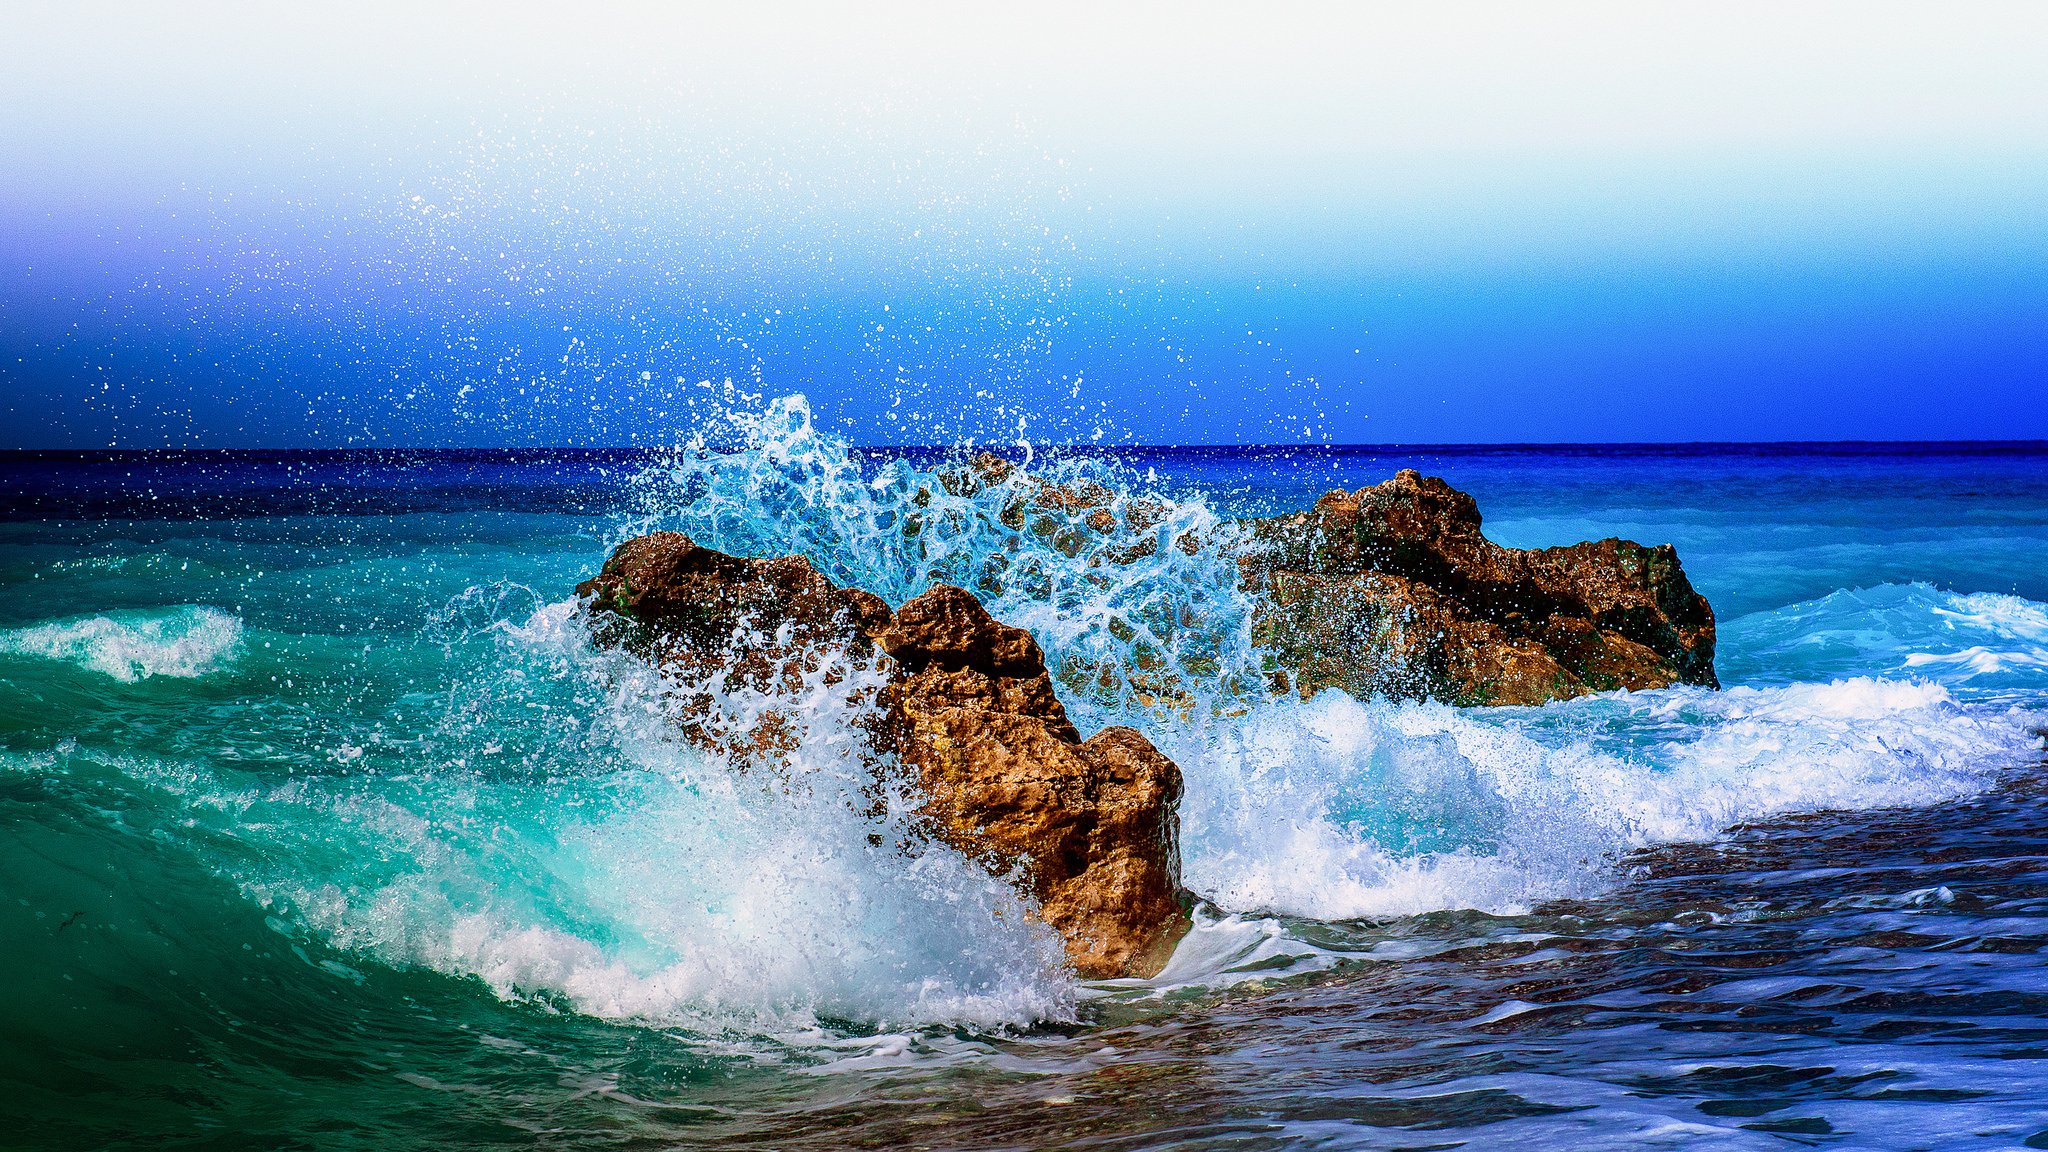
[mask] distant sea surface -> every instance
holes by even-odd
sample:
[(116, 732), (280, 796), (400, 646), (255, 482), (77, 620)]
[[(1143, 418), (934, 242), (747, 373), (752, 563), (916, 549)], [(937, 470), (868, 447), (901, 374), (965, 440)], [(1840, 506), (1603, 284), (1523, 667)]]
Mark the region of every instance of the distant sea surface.
[[(1033, 471), (1172, 502), (1167, 531), (1288, 510), (1415, 466), (1475, 495), (1493, 540), (1522, 548), (1612, 536), (1671, 543), (1720, 618), (1720, 692), (1688, 687), (1502, 710), (1250, 692), (1226, 673), (1247, 663), (1249, 606), (1214, 549), (1116, 566), (1003, 523), (999, 499), (946, 496), (939, 452), (855, 449), (816, 430), (794, 397), (740, 419), (717, 445), (670, 452), (12, 454), (0, 469), (0, 1146), (11, 1148), (1523, 1148), (2048, 1148), (2048, 444), (1149, 449), (1032, 455)], [(1036, 633), (1056, 669), (1162, 663), (1200, 686), (1192, 711), (1162, 711), (1108, 675), (1061, 687), (1082, 729), (1135, 724), (1182, 766), (1184, 880), (1207, 901), (1169, 968), (1152, 982), (1078, 983), (1012, 892), (945, 848), (910, 857), (874, 846), (869, 814), (826, 769), (766, 781), (673, 740), (648, 669), (590, 646), (573, 590), (621, 539), (655, 527), (744, 554), (806, 553), (833, 577), (899, 601), (930, 583), (1005, 574), (991, 609)]]

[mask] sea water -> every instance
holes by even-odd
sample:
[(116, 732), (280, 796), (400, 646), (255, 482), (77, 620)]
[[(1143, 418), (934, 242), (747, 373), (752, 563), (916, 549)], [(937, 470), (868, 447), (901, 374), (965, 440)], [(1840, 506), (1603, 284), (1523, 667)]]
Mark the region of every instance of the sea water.
[[(2040, 766), (2048, 707), (2048, 448), (2036, 445), (1009, 451), (1045, 477), (1098, 482), (1160, 522), (1105, 535), (1002, 515), (1011, 493), (944, 485), (945, 452), (858, 450), (817, 431), (797, 397), (736, 417), (718, 435), (662, 453), (150, 454), (8, 458), (0, 528), (0, 1121), (4, 1147), (1514, 1147), (2048, 1147), (2048, 821)], [(745, 772), (676, 740), (652, 670), (592, 645), (574, 589), (621, 539), (660, 527), (745, 555), (804, 553), (834, 578), (899, 601), (938, 580), (965, 586), (1039, 638), (1083, 733), (1116, 722), (1143, 729), (1186, 773), (1181, 852), (1198, 924), (1156, 980), (1079, 983), (1016, 892), (942, 846), (908, 847), (909, 797), (877, 815), (847, 736), (849, 698), (823, 689), (805, 701), (805, 739), (788, 774)], [(1612, 535), (1672, 544), (1719, 616), (1721, 691), (1684, 687), (1512, 709), (1267, 692), (1228, 550), (1233, 518), (1284, 511), (1414, 466), (1474, 493), (1495, 541), (1524, 548)]]

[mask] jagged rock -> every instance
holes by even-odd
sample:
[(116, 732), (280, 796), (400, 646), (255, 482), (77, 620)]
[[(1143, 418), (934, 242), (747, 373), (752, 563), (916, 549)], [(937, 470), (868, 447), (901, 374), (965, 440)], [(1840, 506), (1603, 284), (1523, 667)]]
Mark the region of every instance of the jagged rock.
[(1066, 938), (1069, 957), (1083, 975), (1149, 975), (1161, 968), (1187, 924), (1179, 902), (1176, 809), (1182, 788), (1179, 769), (1134, 729), (1111, 726), (1082, 742), (1058, 699), (1038, 646), (1028, 632), (996, 622), (971, 594), (942, 584), (905, 603), (874, 640), (895, 661), (899, 675), (883, 692), (888, 711), (884, 732), (903, 763), (915, 770), (944, 839), (965, 851), (998, 864), (1026, 861), (1044, 917)]
[[(833, 585), (803, 558), (743, 559), (699, 547), (679, 533), (656, 533), (621, 544), (596, 578), (577, 588), (607, 625), (598, 634), (675, 669), (683, 681), (701, 684), (707, 675), (764, 692), (795, 691), (809, 675), (832, 675), (832, 654), (876, 662), (886, 673), (869, 742), (878, 772), (892, 762), (914, 780), (929, 831), (1002, 875), (1015, 875), (1062, 938), (1075, 971), (1092, 978), (1153, 975), (1188, 926), (1178, 881), (1177, 808), (1182, 786), (1178, 768), (1135, 730), (1112, 726), (1082, 741), (1057, 697), (1038, 646), (1028, 632), (999, 623), (969, 592), (939, 584), (892, 612), (877, 596)], [(774, 717), (744, 732), (726, 731), (688, 701), (680, 716), (686, 735), (727, 752), (755, 758), (788, 750), (789, 729)]]
[(723, 646), (738, 630), (751, 629), (781, 634), (747, 647), (745, 655), (755, 658), (759, 669), (780, 665), (782, 656), (814, 649), (850, 634), (870, 634), (886, 625), (892, 613), (881, 598), (861, 590), (839, 588), (801, 557), (746, 559), (703, 548), (681, 533), (658, 532), (627, 541), (614, 550), (597, 577), (578, 586), (578, 595), (595, 596), (594, 605), (638, 622), (644, 628), (635, 638), (649, 655), (663, 662), (726, 656)]
[(1475, 501), (1443, 481), (1406, 469), (1381, 485), (1325, 495), (1308, 511), (1246, 522), (1253, 544), (1239, 560), (1244, 582), (1265, 597), (1254, 631), (1278, 683), (1307, 695), (1331, 685), (1361, 696), (1373, 693), (1436, 698), (1459, 705), (1532, 704), (1616, 688), (1643, 689), (1686, 683), (1718, 687), (1713, 668), (1714, 622), (1711, 607), (1689, 584), (1670, 545), (1649, 547), (1614, 539), (1529, 551), (1504, 548), (1484, 538)]

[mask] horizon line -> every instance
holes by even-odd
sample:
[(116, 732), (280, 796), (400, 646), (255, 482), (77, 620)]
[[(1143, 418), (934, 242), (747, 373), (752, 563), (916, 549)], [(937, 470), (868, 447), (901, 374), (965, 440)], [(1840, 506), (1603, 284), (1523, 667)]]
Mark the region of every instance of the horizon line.
[[(1554, 451), (1634, 449), (1638, 450), (1901, 449), (1919, 448), (2048, 450), (2048, 438), (2028, 439), (1842, 439), (1820, 440), (1552, 441), (1511, 442), (1465, 441), (1363, 442), (1322, 444), (1289, 442), (1192, 444), (1112, 444), (1078, 443), (1021, 445), (1010, 443), (848, 445), (855, 451), (887, 453), (997, 453), (1099, 454), (1125, 452), (1207, 452), (1288, 451), (1316, 453), (1374, 451)], [(298, 455), (304, 456), (493, 455), (628, 456), (678, 451), (678, 446), (529, 445), (525, 446), (178, 446), (69, 448), (57, 447), (0, 447), (0, 459), (102, 459), (191, 456), (246, 457)]]

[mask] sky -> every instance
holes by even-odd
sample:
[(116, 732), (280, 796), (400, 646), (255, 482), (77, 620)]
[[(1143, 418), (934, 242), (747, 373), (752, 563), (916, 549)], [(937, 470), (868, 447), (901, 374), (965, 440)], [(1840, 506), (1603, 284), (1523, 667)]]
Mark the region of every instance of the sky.
[(846, 5), (43, 4), (14, 0), (0, 19), (0, 447), (645, 445), (686, 439), (713, 409), (801, 391), (822, 424), (858, 443), (1356, 443), (2048, 438), (2048, 5), (1999, 3)]

